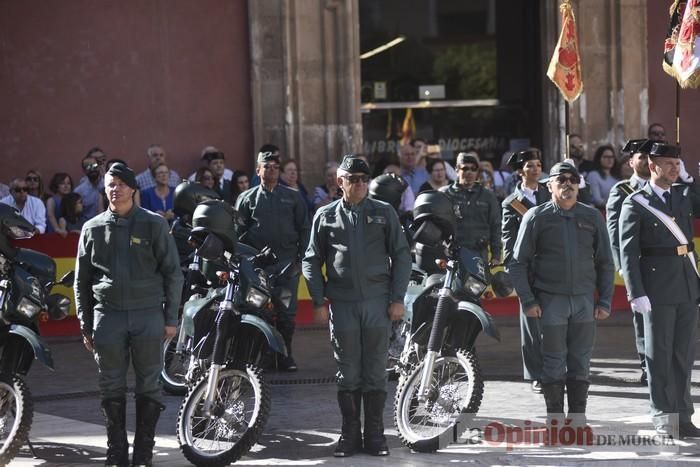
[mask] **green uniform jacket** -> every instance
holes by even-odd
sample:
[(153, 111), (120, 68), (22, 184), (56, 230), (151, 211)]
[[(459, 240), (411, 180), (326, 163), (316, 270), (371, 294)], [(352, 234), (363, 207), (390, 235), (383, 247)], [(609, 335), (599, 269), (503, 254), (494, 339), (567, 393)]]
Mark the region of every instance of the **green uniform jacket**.
[(271, 191), (265, 190), (261, 184), (240, 194), (236, 203), (239, 219), (238, 234), (242, 241), (258, 249), (268, 246), (281, 259), (300, 259), (308, 242), (309, 230), (309, 219), (305, 203), (298, 192), (288, 187), (279, 184)]
[[(377, 200), (366, 198), (356, 206), (351, 207), (342, 200), (337, 200), (319, 209), (314, 217), (311, 237), (303, 262), (303, 273), (308, 285), (311, 297), (315, 306), (323, 305), (324, 297), (344, 301), (361, 301), (367, 298), (375, 298), (387, 295), (392, 303), (402, 303), (411, 273), (411, 258), (408, 245), (395, 210), (388, 204)], [(322, 267), (326, 265), (327, 283), (322, 274)]]
[(493, 259), (500, 259), (501, 249), (501, 218), (500, 207), (496, 194), (477, 183), (471, 188), (463, 188), (456, 182), (438, 190), (447, 194), (455, 205), (455, 213), (457, 217), (456, 241), (459, 246), (465, 246), (471, 249), (482, 251), (489, 245)]
[(592, 295), (597, 288), (599, 296), (597, 305), (610, 310), (614, 286), (614, 268), (605, 226), (601, 213), (597, 209), (578, 202), (572, 209), (564, 211), (551, 201), (529, 210), (524, 216), (518, 235), (509, 271), (524, 310), (538, 303), (535, 294), (537, 290), (560, 295)]
[(619, 219), (623, 202), (630, 194), (639, 189), (646, 184), (646, 180), (633, 175), (630, 179), (621, 181), (615, 184), (610, 191), (606, 207), (606, 223), (611, 246), (615, 270), (619, 271), (621, 267), (620, 262), (619, 227)]
[[(515, 207), (515, 203), (521, 203), (525, 208), (529, 209), (535, 206), (530, 202), (521, 189), (521, 184), (519, 181), (513, 193), (504, 199), (501, 206), (502, 210), (502, 224), (503, 262), (506, 267), (512, 258), (513, 252), (519, 229), (523, 216)], [(551, 195), (545, 184), (540, 184), (535, 196), (537, 206), (545, 203), (551, 199)]]
[(621, 256), (621, 268), (629, 299), (647, 296), (652, 304), (676, 304), (696, 301), (699, 295), (698, 278), (687, 256), (658, 256), (645, 254), (645, 248), (675, 248), (680, 244), (666, 226), (655, 216), (632, 199), (637, 192), (649, 200), (651, 206), (675, 218), (676, 223), (684, 233), (689, 242), (693, 242), (693, 215), (687, 187), (679, 184), (674, 184), (671, 189), (671, 203), (675, 210), (672, 214), (666, 205), (653, 191), (649, 184), (624, 200), (620, 217), (619, 228)]
[(176, 326), (178, 322), (178, 309), (184, 280), (175, 243), (169, 232), (168, 223), (160, 216), (135, 205), (126, 217), (120, 217), (108, 210), (87, 221), (81, 231), (76, 262), (75, 296), (77, 313), (81, 323), (81, 329), (86, 333), (92, 333), (93, 313), (95, 309), (100, 311), (155, 310), (164, 308), (166, 325)]

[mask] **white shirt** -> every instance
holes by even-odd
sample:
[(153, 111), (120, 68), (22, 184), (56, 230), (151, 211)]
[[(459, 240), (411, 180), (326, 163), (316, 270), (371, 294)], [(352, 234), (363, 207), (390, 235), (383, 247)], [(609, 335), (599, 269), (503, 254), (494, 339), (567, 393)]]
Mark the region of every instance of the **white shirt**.
[[(32, 195), (28, 195), (24, 207), (20, 211), (21, 215), (28, 221), (37, 228), (38, 232), (44, 234), (46, 227), (46, 210), (44, 204), (40, 199)], [(10, 195), (0, 199), (0, 202), (14, 207), (19, 210), (12, 195)]]
[(659, 187), (652, 182), (650, 181), (649, 183), (651, 187), (654, 192), (660, 199), (665, 205), (666, 201), (664, 197), (664, 193), (669, 193), (670, 195), (670, 189), (665, 190)]
[(536, 193), (537, 191), (521, 185), (520, 189), (523, 193), (526, 199), (530, 201), (533, 205), (537, 205), (536, 197)]

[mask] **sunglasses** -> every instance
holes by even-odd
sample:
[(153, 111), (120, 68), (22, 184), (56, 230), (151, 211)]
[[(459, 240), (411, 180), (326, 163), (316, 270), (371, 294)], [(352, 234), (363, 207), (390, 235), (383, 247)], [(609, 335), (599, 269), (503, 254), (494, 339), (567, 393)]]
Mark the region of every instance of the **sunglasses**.
[(462, 166), (457, 169), (461, 171), (478, 172), (478, 168), (474, 166)]
[(36, 182), (40, 181), (40, 178), (37, 176), (27, 176), (25, 179), (25, 181), (30, 182)]
[(23, 187), (17, 187), (12, 190), (16, 193), (20, 193), (23, 192), (27, 193), (29, 192), (29, 188)]
[(342, 178), (346, 179), (350, 184), (367, 183), (368, 183), (369, 179), (370, 179), (369, 175), (363, 174), (361, 175), (356, 175), (342, 176)]
[(569, 175), (561, 174), (556, 177), (556, 181), (560, 184), (564, 184), (564, 183), (568, 182), (572, 184), (577, 185), (580, 183), (580, 177), (575, 175)]
[(264, 164), (261, 166), (265, 169), (270, 170), (279, 170), (279, 166), (280, 167), (278, 164)]

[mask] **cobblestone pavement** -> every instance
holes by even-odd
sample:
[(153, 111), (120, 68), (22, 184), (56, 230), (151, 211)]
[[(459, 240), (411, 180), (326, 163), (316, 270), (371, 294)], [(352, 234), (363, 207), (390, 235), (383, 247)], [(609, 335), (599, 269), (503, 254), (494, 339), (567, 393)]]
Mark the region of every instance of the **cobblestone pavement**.
[[(362, 454), (346, 459), (334, 459), (331, 454), (339, 433), (340, 419), (335, 399), (334, 370), (327, 329), (303, 328), (298, 331), (294, 348), (300, 371), (294, 374), (270, 373), (266, 379), (271, 383), (273, 407), (263, 435), (250, 453), (236, 465), (344, 465), (381, 466), (478, 465), (627, 465), (632, 464), (661, 465), (700, 461), (700, 442), (677, 441), (673, 446), (645, 446), (626, 435), (653, 435), (652, 426), (649, 421), (647, 391), (636, 383), (639, 377), (629, 313), (616, 313), (611, 319), (599, 326), (592, 367), (593, 381), (590, 392), (588, 415), (596, 441), (596, 445), (579, 447), (506, 447), (489, 443), (468, 444), (464, 438), (435, 454), (413, 453), (401, 445), (394, 426), (391, 403), (386, 403), (385, 422), (391, 455), (385, 458), (376, 458)], [(99, 408), (95, 364), (76, 338), (47, 338), (57, 366), (54, 373), (36, 364), (27, 379), (34, 397), (35, 413), (30, 438), (39, 459), (34, 459), (26, 446), (10, 465), (25, 466), (86, 466), (103, 464), (106, 439)], [(503, 341), (499, 343), (481, 335), (477, 344), (479, 358), (486, 380), (484, 399), (477, 417), (469, 426), (522, 427), (525, 421), (541, 422), (545, 407), (541, 396), (533, 394), (522, 380), (517, 321), (512, 318), (497, 318)], [(189, 464), (180, 452), (175, 435), (176, 418), (181, 398), (165, 395), (166, 407), (158, 426), (155, 462), (156, 466), (183, 466)], [(697, 364), (693, 374), (693, 401), (700, 401), (700, 375)], [(130, 437), (133, 433), (134, 407), (130, 402), (128, 413)], [(619, 439), (638, 444), (612, 447), (609, 443)], [(391, 397), (395, 390), (395, 383), (390, 383)]]

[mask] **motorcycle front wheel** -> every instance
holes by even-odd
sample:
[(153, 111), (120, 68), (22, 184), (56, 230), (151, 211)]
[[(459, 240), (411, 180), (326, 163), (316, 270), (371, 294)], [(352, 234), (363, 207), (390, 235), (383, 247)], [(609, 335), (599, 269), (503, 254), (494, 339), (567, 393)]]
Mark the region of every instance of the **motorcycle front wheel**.
[(177, 343), (177, 334), (173, 337), (165, 340), (163, 348), (163, 357), (164, 365), (161, 374), (161, 380), (163, 384), (163, 389), (169, 394), (181, 396), (187, 393), (186, 377), (192, 354), (191, 352), (190, 345), (187, 345), (179, 355), (176, 351)]
[(207, 416), (202, 412), (204, 400), (206, 396), (208, 379), (205, 375), (192, 389), (183, 402), (178, 418), (177, 435), (182, 452), (189, 461), (198, 466), (223, 466), (234, 462), (247, 453), (256, 442), (262, 431), (269, 415), (271, 399), (270, 390), (262, 378), (261, 370), (249, 364), (245, 370), (224, 369), (220, 372), (211, 416)]
[(31, 427), (33, 416), (33, 405), (28, 387), (21, 378), (16, 375), (0, 374), (0, 465), (6, 465), (15, 457), (26, 440)]
[(427, 400), (423, 402), (418, 401), (418, 394), (424, 363), (417, 364), (401, 382), (396, 392), (394, 408), (394, 417), (396, 426), (403, 444), (411, 449), (420, 452), (432, 452), (444, 448), (469, 426), (459, 426), (470, 418), (464, 415), (477, 414), (483, 397), (483, 378), (475, 353), (459, 349), (454, 356), (444, 356), (436, 359), (431, 376)]

